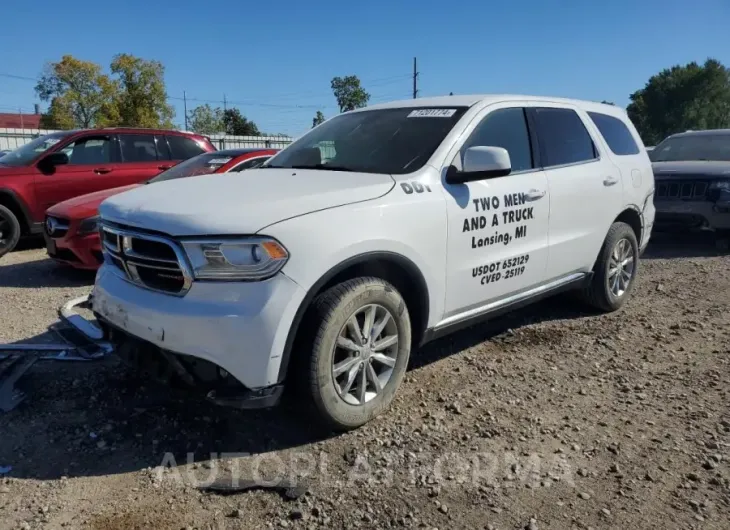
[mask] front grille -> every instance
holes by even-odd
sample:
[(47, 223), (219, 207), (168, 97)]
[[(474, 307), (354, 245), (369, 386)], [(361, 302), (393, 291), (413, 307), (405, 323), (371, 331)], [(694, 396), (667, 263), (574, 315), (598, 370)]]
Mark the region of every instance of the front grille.
[(69, 221), (63, 218), (51, 216), (47, 216), (44, 225), (44, 229), (47, 235), (52, 238), (61, 238), (65, 236), (68, 231), (69, 227)]
[(104, 254), (109, 264), (113, 266), (129, 281), (147, 289), (182, 296), (189, 290), (192, 279), (181, 251), (176, 242), (166, 238), (104, 223), (100, 228)]
[(668, 179), (666, 180), (661, 179), (656, 179), (655, 187), (656, 185), (655, 200), (705, 200), (709, 185), (708, 181), (696, 180)]

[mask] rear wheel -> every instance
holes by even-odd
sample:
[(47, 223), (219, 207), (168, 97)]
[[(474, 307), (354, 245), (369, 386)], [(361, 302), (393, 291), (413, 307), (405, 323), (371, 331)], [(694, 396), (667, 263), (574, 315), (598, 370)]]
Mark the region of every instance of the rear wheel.
[(638, 271), (639, 253), (637, 240), (634, 231), (627, 223), (617, 222), (610, 227), (597, 261), (594, 267), (594, 275), (590, 284), (582, 293), (585, 301), (595, 308), (607, 312), (615, 311), (621, 307), (627, 300), (632, 289)]
[(307, 391), (321, 418), (328, 425), (338, 430), (347, 430), (361, 426), (382, 412), (390, 405), (404, 377), (409, 359), (411, 343), (411, 326), (409, 314), (402, 296), (392, 285), (378, 278), (356, 278), (334, 286), (317, 297), (305, 322), (313, 328), (314, 333), (307, 370)]
[(19, 221), (13, 212), (4, 206), (0, 205), (0, 257), (13, 250), (17, 244), (21, 234), (21, 229)]

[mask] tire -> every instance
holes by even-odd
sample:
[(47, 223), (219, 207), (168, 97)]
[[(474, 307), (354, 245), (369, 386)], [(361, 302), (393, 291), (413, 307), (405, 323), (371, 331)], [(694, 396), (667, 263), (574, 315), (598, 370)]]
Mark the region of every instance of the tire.
[[(312, 330), (311, 349), (303, 367), (308, 381), (301, 387), (313, 405), (319, 418), (328, 427), (338, 431), (350, 430), (365, 424), (388, 408), (405, 375), (411, 350), (411, 324), (408, 310), (400, 293), (389, 283), (377, 278), (364, 277), (346, 281), (330, 288), (315, 299), (304, 323)], [(385, 319), (383, 330), (365, 343), (355, 344), (357, 336), (364, 334), (368, 313), (374, 322), (370, 329), (374, 334)], [(383, 347), (386, 336), (390, 342), (396, 336), (397, 343)], [(364, 400), (361, 392), (363, 376), (366, 383)], [(337, 344), (340, 337), (344, 337), (347, 348)], [(335, 375), (335, 362), (338, 368), (349, 368)], [(348, 323), (357, 322), (358, 333)], [(375, 393), (375, 378), (381, 386)], [(352, 381), (348, 391), (347, 379)]]
[[(639, 267), (639, 251), (636, 236), (632, 228), (627, 223), (617, 222), (610, 227), (593, 270), (593, 277), (590, 284), (581, 292), (584, 301), (594, 308), (604, 312), (610, 312), (618, 310), (626, 302), (633, 288)], [(615, 274), (611, 274), (615, 268), (611, 266), (616, 256), (625, 255), (632, 265), (629, 272), (625, 266), (623, 270), (629, 277), (621, 276), (621, 267)], [(617, 274), (625, 279), (625, 283), (618, 283), (618, 289), (614, 291), (615, 284), (612, 283)], [(619, 243), (627, 246), (619, 247)]]
[(20, 239), (21, 231), (21, 227), (19, 221), (13, 212), (4, 206), (0, 205), (0, 258), (14, 249)]

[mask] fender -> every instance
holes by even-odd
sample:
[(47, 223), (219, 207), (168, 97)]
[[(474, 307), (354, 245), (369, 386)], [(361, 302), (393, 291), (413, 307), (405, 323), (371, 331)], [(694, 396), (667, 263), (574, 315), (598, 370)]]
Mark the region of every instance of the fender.
[(421, 271), (415, 263), (408, 258), (400, 254), (386, 251), (372, 251), (351, 257), (334, 266), (318, 279), (307, 292), (294, 317), (287, 336), (278, 373), (277, 383), (282, 383), (286, 376), (295, 340), (301, 323), (307, 310), (316, 296), (320, 293), (323, 287), (340, 273), (353, 266), (375, 260), (383, 260), (395, 262), (409, 272), (409, 277), (416, 281), (420, 292), (424, 298), (422, 302), (426, 312), (423, 321), (424, 329), (418, 332), (423, 333), (428, 322), (429, 294), (427, 283)]
[(42, 226), (42, 223), (34, 223), (29, 209), (27, 205), (23, 200), (14, 190), (5, 188), (0, 190), (0, 199), (4, 198), (7, 199), (19, 208), (22, 214), (22, 218), (19, 219), (21, 226), (31, 231), (35, 229), (34, 225)]

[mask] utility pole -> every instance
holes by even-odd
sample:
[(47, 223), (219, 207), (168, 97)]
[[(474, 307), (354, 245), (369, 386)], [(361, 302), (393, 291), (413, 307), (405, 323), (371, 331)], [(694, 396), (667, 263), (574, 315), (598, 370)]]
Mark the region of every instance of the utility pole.
[(227, 103), (226, 96), (224, 93), (223, 98), (223, 107), (224, 113), (227, 109)]
[(414, 57), (413, 62), (413, 99), (416, 99), (418, 94), (417, 83), (418, 74), (417, 67), (417, 59), (418, 58)]
[(187, 108), (186, 91), (183, 92), (184, 108), (184, 128), (187, 132), (188, 128), (188, 119)]
[(24, 122), (23, 117), (22, 108), (19, 108), (19, 115), (20, 119), (21, 129), (24, 129)]

